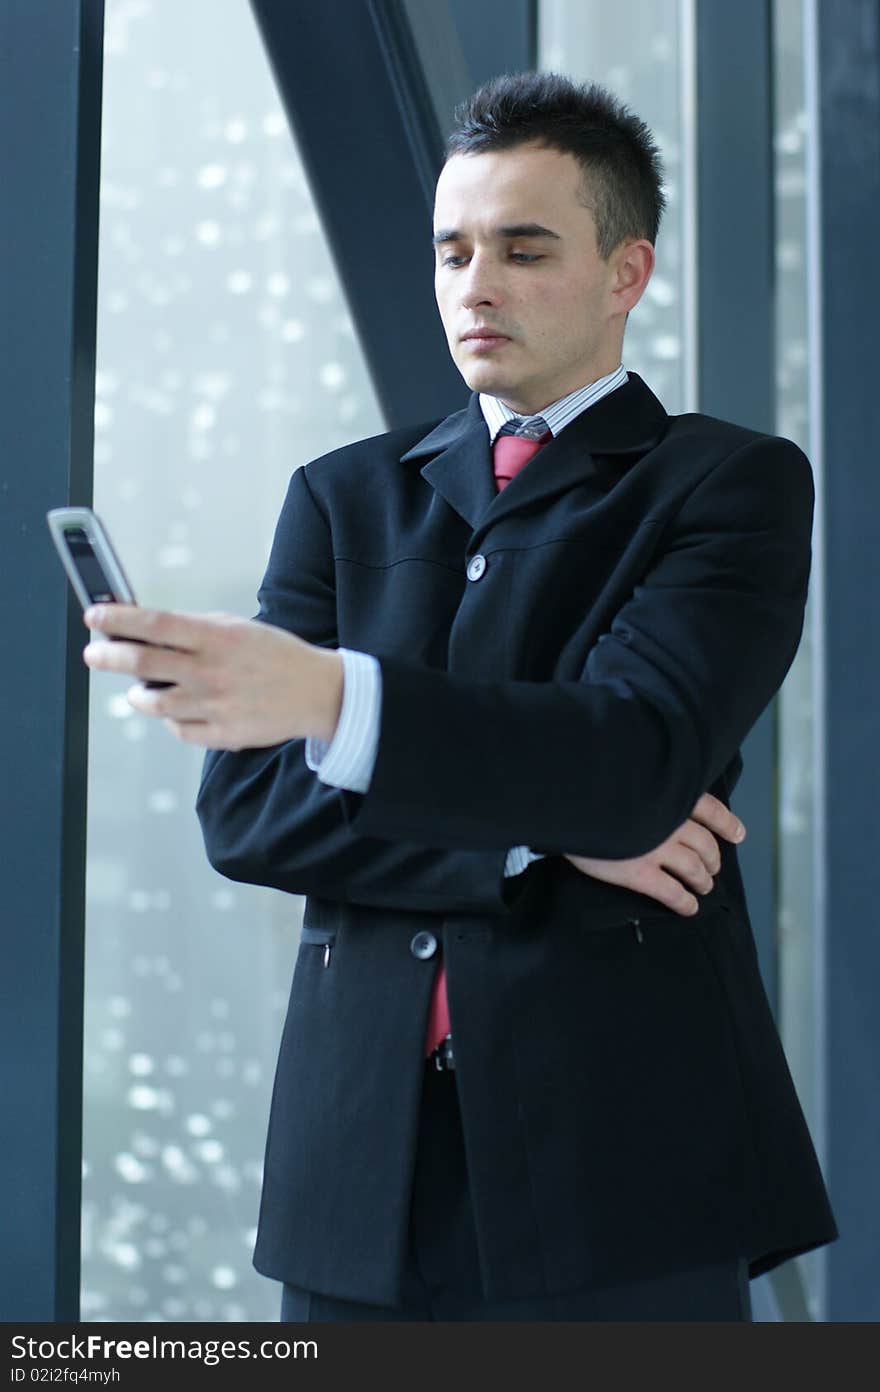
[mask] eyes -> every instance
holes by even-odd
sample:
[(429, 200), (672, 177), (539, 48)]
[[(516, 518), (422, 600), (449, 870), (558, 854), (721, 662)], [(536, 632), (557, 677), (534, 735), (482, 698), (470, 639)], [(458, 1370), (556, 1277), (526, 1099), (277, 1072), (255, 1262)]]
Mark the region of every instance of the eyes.
[[(540, 254), (533, 254), (518, 252), (510, 252), (511, 259), (517, 263), (526, 264), (540, 261), (545, 258)], [(445, 267), (456, 268), (465, 262), (467, 257), (451, 255), (441, 258), (440, 265)]]

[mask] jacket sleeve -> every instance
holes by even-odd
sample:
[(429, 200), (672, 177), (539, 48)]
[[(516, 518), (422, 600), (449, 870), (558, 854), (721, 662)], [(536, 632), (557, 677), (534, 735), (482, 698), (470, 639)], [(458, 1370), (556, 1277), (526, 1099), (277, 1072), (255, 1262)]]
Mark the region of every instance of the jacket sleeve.
[[(656, 847), (686, 820), (700, 796), (735, 757), (743, 739), (780, 687), (800, 642), (808, 586), (814, 493), (809, 461), (792, 441), (758, 436), (718, 463), (689, 494), (665, 527), (652, 564), (589, 653), (579, 680), (486, 682), (382, 657), (383, 701), (376, 765), (366, 794), (346, 793), (346, 813), (357, 832), (391, 836), (403, 830), (435, 842), (482, 848), (522, 842), (549, 854), (571, 852), (614, 860), (638, 856)], [(431, 742), (418, 739), (425, 722), (433, 729)]]
[[(265, 748), (206, 752), (196, 806), (208, 858), (215, 869), (232, 879), (330, 899), (393, 909), (421, 909), (440, 912), (503, 912), (519, 891), (503, 878), (507, 848), (446, 849), (415, 841), (406, 829), (386, 837), (362, 833), (347, 822), (343, 801), (347, 794), (323, 784), (306, 764), (304, 738)], [(333, 557), (329, 526), (310, 492), (304, 468), (293, 473), (260, 592), (258, 620), (285, 628), (312, 643), (331, 648), (338, 647)]]

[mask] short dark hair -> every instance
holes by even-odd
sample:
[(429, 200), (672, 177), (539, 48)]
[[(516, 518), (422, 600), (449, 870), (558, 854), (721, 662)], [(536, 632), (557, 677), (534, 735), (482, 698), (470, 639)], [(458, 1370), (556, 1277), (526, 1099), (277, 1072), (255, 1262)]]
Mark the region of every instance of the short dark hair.
[(659, 150), (648, 127), (612, 94), (595, 83), (578, 85), (560, 74), (527, 71), (500, 75), (487, 82), (454, 109), (455, 125), (446, 143), (446, 160), (454, 155), (503, 150), (532, 142), (576, 156), (584, 173), (582, 199), (594, 216), (599, 253), (604, 261), (625, 238), (647, 239), (654, 245), (666, 202), (662, 189), (663, 170)]

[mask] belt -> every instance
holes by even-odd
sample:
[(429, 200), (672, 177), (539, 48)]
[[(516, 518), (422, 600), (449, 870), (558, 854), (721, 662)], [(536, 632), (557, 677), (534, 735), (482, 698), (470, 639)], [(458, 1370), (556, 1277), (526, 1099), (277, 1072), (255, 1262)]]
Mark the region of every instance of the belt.
[(449, 1033), (432, 1052), (426, 1058), (426, 1064), (431, 1065), (438, 1070), (451, 1069), (455, 1068), (452, 1037)]

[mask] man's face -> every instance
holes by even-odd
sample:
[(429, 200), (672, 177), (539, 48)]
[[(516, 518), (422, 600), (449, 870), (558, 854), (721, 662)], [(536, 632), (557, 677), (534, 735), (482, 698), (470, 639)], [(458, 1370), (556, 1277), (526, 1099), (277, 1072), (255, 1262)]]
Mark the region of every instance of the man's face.
[[(436, 298), (452, 356), (470, 389), (499, 397), (518, 413), (535, 415), (547, 404), (618, 367), (626, 312), (640, 295), (654, 262), (649, 242), (622, 243), (605, 263), (598, 254), (593, 216), (581, 201), (582, 171), (573, 155), (529, 143), (506, 151), (452, 156), (441, 171), (436, 190), (434, 218)], [(494, 331), (495, 338), (463, 338), (477, 327)], [(636, 247), (635, 261), (627, 252)]]

